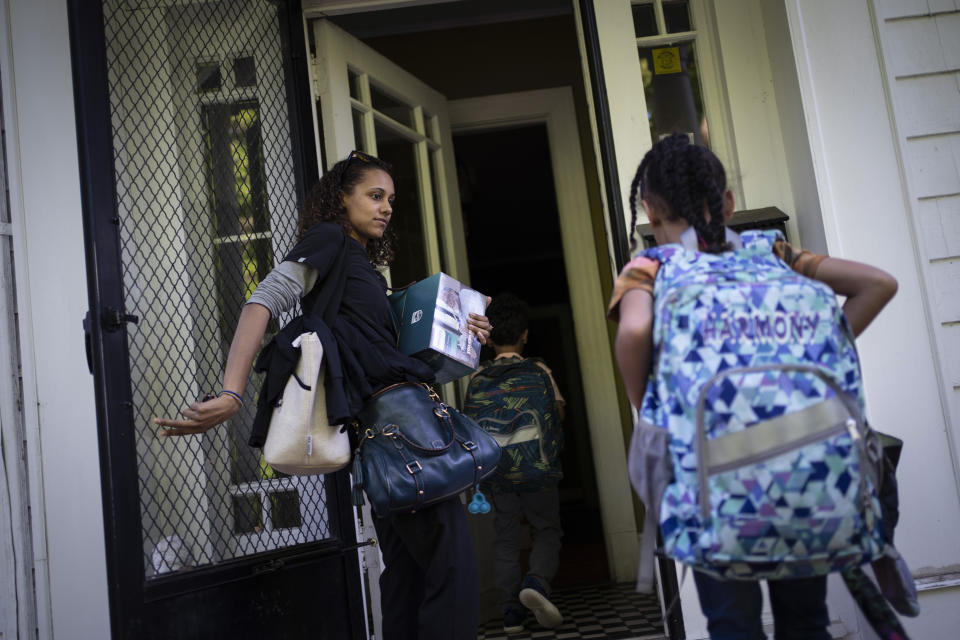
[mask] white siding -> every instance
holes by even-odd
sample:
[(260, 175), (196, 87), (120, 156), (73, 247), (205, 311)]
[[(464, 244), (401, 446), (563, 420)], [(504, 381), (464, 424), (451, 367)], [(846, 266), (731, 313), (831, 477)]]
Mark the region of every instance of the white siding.
[(895, 117), (909, 193), (909, 203), (916, 227), (922, 274), (928, 291), (930, 319), (939, 354), (942, 392), (950, 421), (948, 435), (952, 441), (955, 466), (960, 458), (960, 292), (960, 0), (930, 0), (926, 2), (897, 3), (878, 0), (876, 14), (888, 85)]
[[(960, 589), (956, 589), (956, 568), (960, 563), (960, 498), (958, 494), (956, 369), (958, 339), (954, 336), (957, 306), (957, 203), (952, 201), (960, 194), (960, 137), (951, 126), (957, 120), (955, 2), (900, 0), (785, 0), (829, 252), (835, 255), (882, 266), (900, 281), (899, 294), (859, 341), (866, 385), (868, 415), (875, 427), (906, 440), (899, 471), (901, 514), (896, 541), (914, 574), (921, 577), (921, 617), (903, 620), (913, 638), (951, 638), (960, 623)], [(862, 621), (848, 628), (858, 637), (871, 637)], [(831, 609), (838, 594), (832, 592)]]
[(877, 14), (885, 19), (908, 17), (960, 10), (960, 0), (874, 0)]
[[(906, 190), (906, 204), (915, 232), (919, 272), (926, 294), (926, 311), (935, 349), (934, 359), (938, 374), (938, 385), (945, 416), (943, 444), (950, 451), (955, 481), (960, 472), (960, 273), (960, 0), (893, 1), (875, 0), (875, 20)], [(922, 592), (921, 606), (924, 610), (921, 619), (911, 625), (911, 632), (930, 638), (929, 632), (954, 627), (960, 620), (957, 604), (960, 591), (957, 587), (958, 544), (942, 549), (936, 560), (910, 564), (923, 586), (946, 585)]]

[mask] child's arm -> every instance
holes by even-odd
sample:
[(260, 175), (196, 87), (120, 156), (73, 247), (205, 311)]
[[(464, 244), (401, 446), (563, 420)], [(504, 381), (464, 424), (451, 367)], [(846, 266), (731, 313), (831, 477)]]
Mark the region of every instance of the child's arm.
[(641, 408), (652, 360), (653, 296), (649, 291), (639, 288), (626, 291), (619, 303), (619, 324), (615, 342), (615, 353), (628, 396), (634, 407)]
[(862, 263), (836, 258), (826, 257), (821, 260), (812, 277), (831, 287), (835, 293), (847, 297), (843, 307), (843, 311), (855, 336), (859, 336), (895, 294), (899, 285), (895, 278), (883, 270)]

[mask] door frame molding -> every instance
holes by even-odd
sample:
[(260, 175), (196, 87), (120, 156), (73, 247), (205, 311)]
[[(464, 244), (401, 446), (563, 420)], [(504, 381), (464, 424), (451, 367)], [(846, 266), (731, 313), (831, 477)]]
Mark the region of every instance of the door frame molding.
[(638, 535), (626, 465), (626, 455), (609, 335), (603, 313), (605, 304), (598, 284), (601, 280), (587, 189), (572, 88), (563, 87), (486, 96), (449, 101), (450, 125), (455, 133), (480, 130), (503, 129), (524, 125), (546, 124), (566, 269), (591, 442), (599, 493), (602, 522), (611, 578), (619, 582), (635, 580), (638, 555)]

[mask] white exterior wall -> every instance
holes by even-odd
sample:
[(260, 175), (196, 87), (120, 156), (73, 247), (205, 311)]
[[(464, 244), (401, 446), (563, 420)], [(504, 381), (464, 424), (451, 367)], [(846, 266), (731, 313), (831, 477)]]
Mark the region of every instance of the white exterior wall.
[[(926, 609), (917, 620), (905, 620), (908, 631), (916, 638), (950, 638), (960, 623), (960, 590), (954, 585), (960, 556), (957, 532), (960, 520), (956, 459), (953, 437), (958, 425), (949, 418), (938, 360), (941, 356), (956, 362), (958, 354), (937, 353), (944, 318), (959, 318), (957, 281), (931, 279), (929, 241), (914, 231), (915, 197), (960, 192), (957, 160), (960, 150), (956, 137), (945, 136), (941, 145), (904, 145), (897, 131), (910, 124), (917, 111), (905, 102), (903, 87), (893, 86), (892, 94), (899, 107), (891, 110), (874, 9), (922, 5), (920, 12), (927, 13), (926, 2), (850, 0), (840, 3), (827, 0), (790, 0), (786, 3), (829, 253), (833, 255), (879, 265), (896, 276), (901, 287), (895, 299), (859, 341), (865, 376), (868, 416), (876, 428), (906, 440), (899, 470), (901, 518), (897, 531), (897, 545), (915, 574), (932, 577), (922, 585), (921, 606)], [(956, 77), (952, 94), (926, 92), (921, 102), (956, 112)], [(913, 39), (911, 50), (897, 60), (920, 59), (936, 42)], [(943, 47), (956, 46), (956, 36), (943, 40)], [(956, 207), (952, 217), (946, 208), (943, 220), (956, 220)], [(911, 197), (910, 190), (923, 184), (922, 190)]]
[(728, 135), (734, 141), (736, 165), (727, 162), (730, 181), (742, 190), (742, 200), (736, 204), (737, 210), (776, 206), (790, 216), (787, 226), (788, 237), (795, 243), (800, 241), (797, 220), (801, 214), (794, 203), (783, 133), (778, 111), (778, 97), (771, 62), (768, 56), (762, 0), (714, 0), (715, 24), (702, 27), (715, 29), (719, 45), (721, 83), (725, 88), (732, 130)]
[[(890, 107), (895, 117), (896, 142), (905, 179), (906, 206), (915, 236), (914, 242), (920, 276), (926, 293), (925, 308), (936, 359), (935, 363), (946, 426), (940, 442), (951, 451), (955, 482), (960, 476), (960, 0), (898, 1), (874, 0), (874, 16), (880, 45)], [(960, 621), (957, 605), (960, 601), (960, 542), (939, 558), (924, 558), (922, 563), (910, 563), (925, 591), (921, 604), (927, 607), (925, 624), (916, 625), (925, 631), (955, 628)], [(930, 614), (936, 616), (936, 627), (928, 627)]]
[(81, 321), (88, 307), (72, 77), (66, 2), (15, 0), (2, 6), (6, 19), (1, 37), (3, 62), (7, 157), (23, 371), (23, 392), (38, 607), (39, 638), (106, 638), (110, 635), (100, 471), (92, 377), (86, 367)]

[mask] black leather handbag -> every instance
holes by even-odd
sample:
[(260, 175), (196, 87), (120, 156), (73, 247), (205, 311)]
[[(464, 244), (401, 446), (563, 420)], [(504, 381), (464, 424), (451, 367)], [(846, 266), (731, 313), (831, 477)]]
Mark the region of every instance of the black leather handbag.
[(362, 505), (364, 491), (378, 517), (400, 513), (412, 513), (425, 506), (445, 500), (473, 487), (495, 471), (500, 457), (500, 448), (496, 441), (473, 421), (454, 408), (444, 404), (434, 390), (426, 384), (402, 383), (387, 387), (373, 395), (360, 412), (355, 423), (358, 443), (354, 453), (353, 472), (353, 504)]

